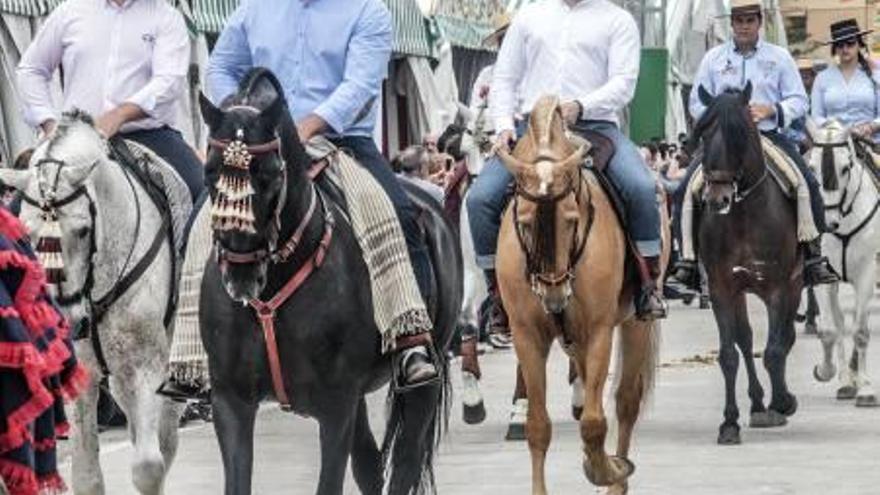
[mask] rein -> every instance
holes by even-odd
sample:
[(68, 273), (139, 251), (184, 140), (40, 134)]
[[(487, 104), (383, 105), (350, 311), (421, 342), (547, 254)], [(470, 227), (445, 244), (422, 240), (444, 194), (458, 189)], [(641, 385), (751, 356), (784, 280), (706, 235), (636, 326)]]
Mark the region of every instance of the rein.
[[(513, 220), (518, 241), (526, 259), (525, 275), (531, 284), (533, 291), (537, 291), (538, 284), (543, 284), (550, 287), (557, 287), (575, 278), (575, 268), (584, 252), (588, 236), (591, 230), (594, 218), (594, 209), (590, 197), (587, 201), (588, 215), (582, 235), (573, 237), (570, 249), (569, 265), (564, 272), (547, 274), (541, 271), (540, 263), (547, 260), (536, 260), (534, 252), (529, 248), (521, 228), (517, 211), (519, 198), (536, 204), (541, 208), (553, 208), (555, 213), (556, 205), (562, 200), (574, 193), (577, 204), (581, 206), (581, 196), (585, 180), (580, 169), (577, 175), (577, 189), (574, 188), (573, 181), (569, 181), (564, 190), (554, 196), (536, 196), (524, 190), (521, 186), (517, 184), (513, 202)], [(551, 257), (551, 266), (555, 266), (555, 249), (550, 253), (542, 253)], [(578, 231), (577, 223), (574, 228)]]

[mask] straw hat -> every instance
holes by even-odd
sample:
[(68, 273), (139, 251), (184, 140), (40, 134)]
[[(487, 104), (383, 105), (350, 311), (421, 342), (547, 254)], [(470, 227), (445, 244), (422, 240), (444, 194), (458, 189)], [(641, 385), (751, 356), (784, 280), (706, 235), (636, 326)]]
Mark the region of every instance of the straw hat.
[(762, 15), (763, 11), (761, 0), (731, 0), (730, 5), (730, 13), (718, 17), (728, 17), (740, 15)]
[(797, 67), (799, 71), (810, 71), (815, 69), (815, 65), (812, 59), (806, 58), (798, 58), (796, 62), (797, 63)]
[(482, 43), (485, 46), (498, 46), (501, 39), (504, 35), (512, 22), (512, 15), (503, 11), (494, 15), (492, 21), (493, 32), (485, 38)]

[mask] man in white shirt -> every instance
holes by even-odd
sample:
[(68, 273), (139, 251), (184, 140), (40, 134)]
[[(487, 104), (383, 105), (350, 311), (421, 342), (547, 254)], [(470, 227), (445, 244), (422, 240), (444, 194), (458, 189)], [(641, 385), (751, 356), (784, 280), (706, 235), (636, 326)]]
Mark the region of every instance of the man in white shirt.
[[(561, 97), (564, 116), (572, 132), (597, 131), (615, 143), (616, 151), (606, 172), (626, 203), (626, 222), (631, 236), (649, 268), (650, 276), (644, 277), (642, 290), (636, 302), (638, 316), (643, 319), (664, 318), (667, 311), (656, 281), (660, 271), (660, 219), (655, 180), (636, 147), (619, 130), (618, 113), (632, 100), (639, 71), (640, 39), (637, 26), (629, 13), (607, 0), (543, 0), (523, 7), (518, 13), (507, 33), (495, 65), (490, 99), (499, 146), (509, 147), (517, 134), (516, 114), (528, 114), (538, 99), (548, 93)], [(506, 203), (506, 189), (513, 178), (496, 157), (486, 163), (469, 193), (468, 206), (478, 265), (492, 271), (501, 215)]]
[[(108, 138), (119, 135), (148, 147), (177, 170), (195, 199), (203, 187), (203, 166), (176, 129), (176, 102), (183, 96), (190, 57), (189, 39), (182, 15), (164, 0), (68, 0), (55, 9), (21, 59), (17, 72), (19, 91), (22, 97), (26, 122), (48, 134), (53, 133), (60, 112), (78, 108), (91, 114), (96, 120), (96, 128)], [(59, 108), (52, 100), (49, 83), (58, 67), (63, 67), (63, 100)]]

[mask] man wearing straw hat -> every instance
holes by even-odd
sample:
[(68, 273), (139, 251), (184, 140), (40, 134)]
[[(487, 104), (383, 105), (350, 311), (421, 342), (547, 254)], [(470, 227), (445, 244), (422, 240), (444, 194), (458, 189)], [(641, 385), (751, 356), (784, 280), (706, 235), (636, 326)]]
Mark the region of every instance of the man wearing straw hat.
[[(701, 63), (690, 99), (690, 112), (695, 120), (699, 120), (706, 108), (699, 98), (697, 88), (701, 87), (714, 96), (728, 89), (743, 89), (750, 81), (753, 89), (749, 108), (751, 116), (760, 132), (786, 153), (797, 166), (807, 183), (809, 190), (812, 215), (818, 232), (825, 231), (824, 208), (817, 180), (807, 166), (794, 143), (784, 133), (794, 122), (807, 114), (809, 101), (795, 61), (786, 49), (760, 39), (760, 31), (763, 21), (762, 5), (756, 0), (732, 0), (730, 14), (733, 40), (709, 50)], [(808, 285), (837, 282), (838, 278), (821, 253), (820, 235), (806, 243), (804, 278)], [(697, 268), (694, 260), (682, 259), (677, 266), (675, 277), (686, 283), (696, 280)]]

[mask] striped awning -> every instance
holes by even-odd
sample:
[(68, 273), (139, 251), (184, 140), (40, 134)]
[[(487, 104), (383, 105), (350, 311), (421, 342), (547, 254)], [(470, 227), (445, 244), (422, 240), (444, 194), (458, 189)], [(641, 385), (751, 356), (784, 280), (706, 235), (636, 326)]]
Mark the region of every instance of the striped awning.
[(505, 3), (501, 0), (446, 0), (442, 4), (435, 17), (444, 37), (456, 46), (472, 49), (486, 49), (481, 43), (493, 30), (491, 21), (497, 13), (505, 8)]
[(0, 0), (0, 13), (25, 16), (34, 17), (38, 17), (46, 15), (59, 5), (64, 0)]

